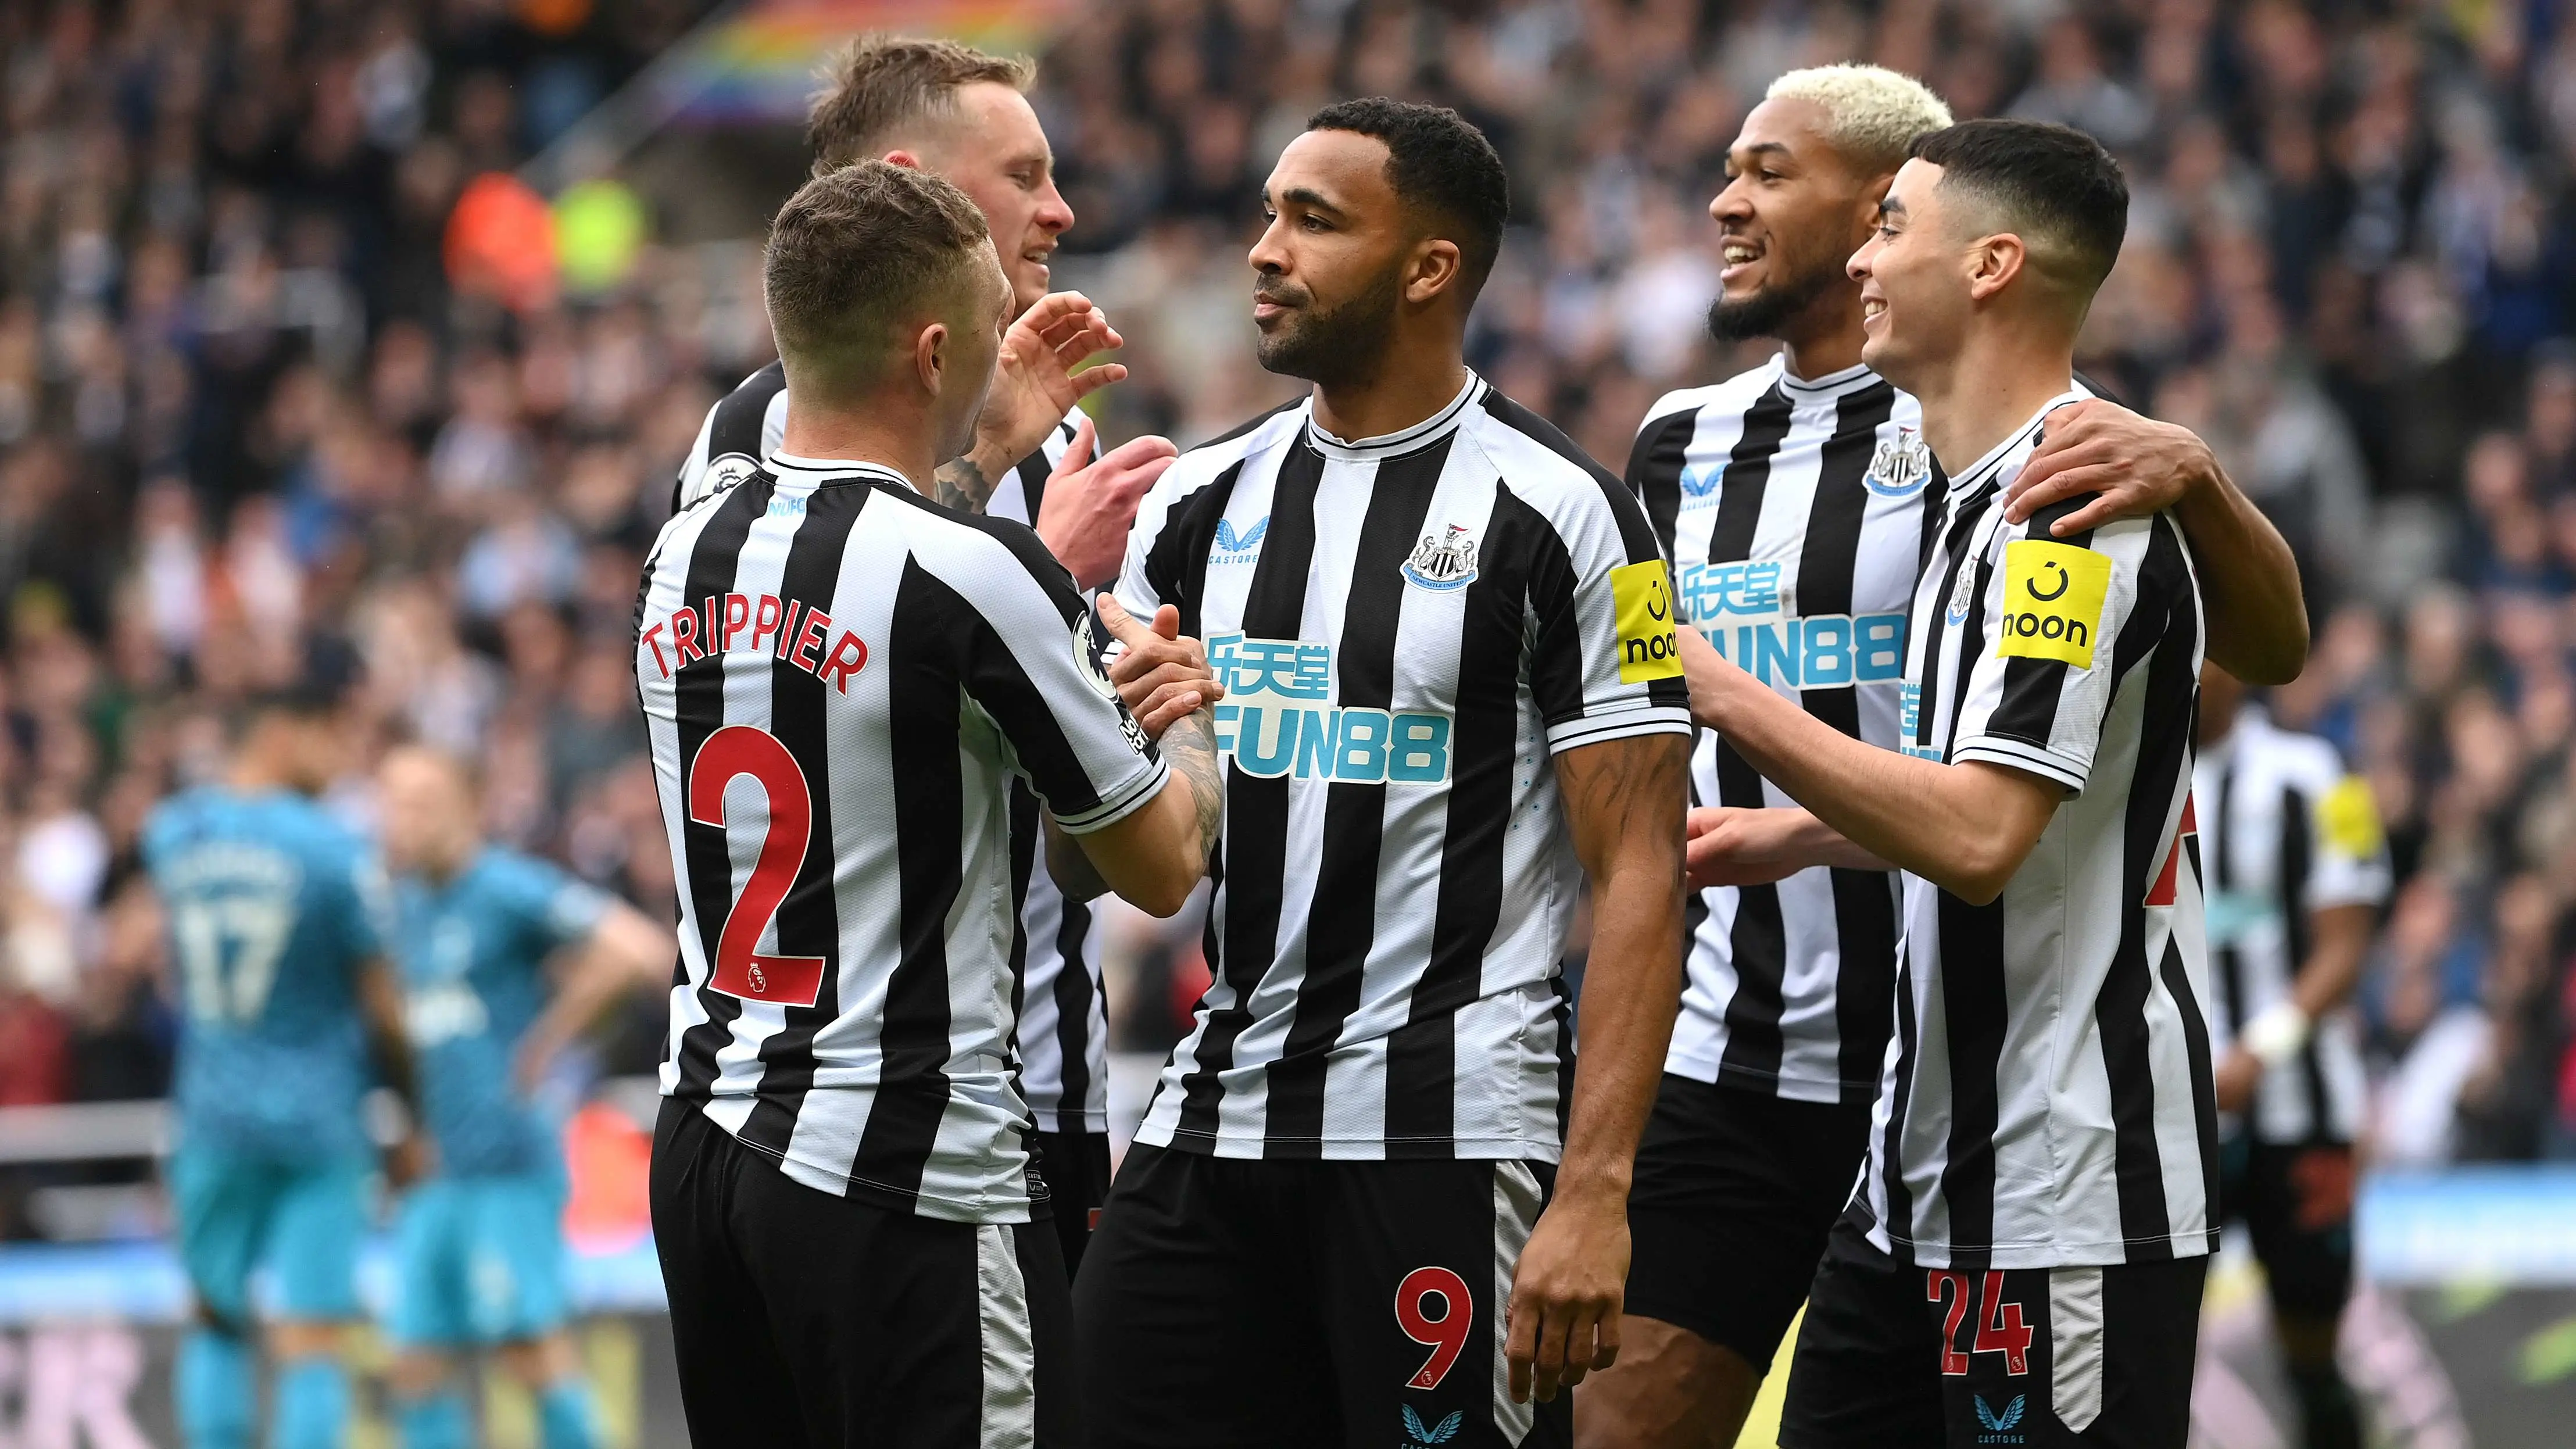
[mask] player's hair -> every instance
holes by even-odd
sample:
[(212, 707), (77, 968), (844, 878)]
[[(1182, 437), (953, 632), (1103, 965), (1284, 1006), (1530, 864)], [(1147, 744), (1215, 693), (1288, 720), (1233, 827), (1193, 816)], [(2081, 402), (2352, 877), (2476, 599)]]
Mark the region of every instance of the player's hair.
[(832, 55), (820, 73), (826, 84), (809, 99), (807, 138), (818, 174), (882, 153), (898, 144), (906, 131), (924, 122), (947, 122), (958, 115), (957, 89), (990, 81), (1024, 91), (1035, 81), (1035, 63), (1024, 57), (995, 55), (951, 40), (871, 34), (857, 39)]
[(1953, 114), (1941, 99), (1914, 77), (1874, 65), (1844, 63), (1794, 70), (1772, 81), (1764, 98), (1812, 101), (1826, 113), (1825, 140), (1857, 169), (1870, 174), (1894, 173), (1908, 157), (1908, 147), (1920, 136), (1953, 125)]
[(1461, 250), (1462, 300), (1472, 303), (1494, 266), (1510, 211), (1509, 184), (1502, 160), (1484, 133), (1452, 109), (1372, 97), (1340, 102), (1317, 111), (1309, 120), (1308, 130), (1341, 130), (1377, 138), (1389, 148), (1388, 178), (1399, 199), (1425, 216)]
[(2033, 266), (2081, 299), (2088, 299), (2112, 269), (2124, 240), (2129, 196), (2120, 164), (2097, 140), (2082, 131), (2058, 124), (2006, 119), (1976, 119), (1916, 138), (1909, 155), (1943, 168), (1941, 190), (1966, 193), (1990, 208), (1997, 227), (2021, 234)]
[(811, 178), (781, 208), (773, 222), (764, 257), (764, 290), (774, 336), (788, 371), (816, 376), (826, 387), (861, 386), (876, 375), (895, 323), (945, 303), (949, 290), (965, 284), (989, 228), (981, 212), (963, 192), (945, 179), (878, 160), (866, 160)]
[(386, 752), (385, 761), (407, 755), (422, 759), (445, 771), (459, 786), (468, 800), (481, 800), (485, 784), (484, 772), (480, 763), (464, 754), (415, 738), (407, 738), (395, 744)]

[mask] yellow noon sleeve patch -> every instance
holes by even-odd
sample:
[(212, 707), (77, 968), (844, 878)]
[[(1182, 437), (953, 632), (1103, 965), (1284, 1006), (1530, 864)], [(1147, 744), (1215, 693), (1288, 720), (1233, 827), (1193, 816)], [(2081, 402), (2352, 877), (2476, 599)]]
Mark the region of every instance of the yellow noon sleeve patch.
[(2024, 539), (2007, 541), (2005, 553), (2005, 593), (1998, 625), (1997, 655), (2053, 660), (2084, 669), (2091, 669), (2112, 570), (2110, 557), (2089, 549), (2053, 541)]
[(1683, 672), (1676, 639), (1674, 598), (1665, 564), (1659, 559), (1615, 567), (1610, 573), (1618, 640), (1620, 681), (1630, 684), (1680, 676)]
[(2375, 798), (2365, 780), (2348, 774), (2325, 794), (2315, 808), (2321, 835), (2334, 849), (2350, 857), (2364, 860), (2376, 857), (2384, 844), (2384, 833)]

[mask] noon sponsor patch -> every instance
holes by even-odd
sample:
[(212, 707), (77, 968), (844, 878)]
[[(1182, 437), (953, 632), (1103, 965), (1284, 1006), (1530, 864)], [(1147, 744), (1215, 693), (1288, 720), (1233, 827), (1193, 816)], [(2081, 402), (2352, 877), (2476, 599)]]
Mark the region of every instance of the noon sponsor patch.
[(1620, 660), (1619, 674), (1622, 684), (1679, 677), (1683, 672), (1675, 635), (1675, 601), (1664, 563), (1659, 559), (1619, 566), (1610, 571)]
[(2091, 669), (2112, 569), (2109, 557), (2086, 548), (2046, 540), (2020, 539), (2006, 543), (2004, 600), (1996, 625), (1998, 656), (2054, 660), (2082, 669)]

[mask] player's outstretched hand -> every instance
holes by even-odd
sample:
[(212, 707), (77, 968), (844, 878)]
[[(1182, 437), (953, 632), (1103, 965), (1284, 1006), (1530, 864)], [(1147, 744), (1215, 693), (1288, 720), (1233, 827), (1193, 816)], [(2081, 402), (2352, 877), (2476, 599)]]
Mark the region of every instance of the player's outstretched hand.
[(1127, 539), (1141, 499), (1176, 458), (1178, 450), (1168, 439), (1150, 435), (1131, 440), (1094, 461), (1097, 429), (1087, 416), (1078, 426), (1075, 439), (1050, 474), (1034, 528), (1048, 548), (1084, 589), (1102, 588), (1114, 581), (1123, 560)]
[(2146, 517), (2176, 505), (2195, 481), (2216, 475), (2215, 461), (2206, 444), (2190, 429), (2148, 418), (2098, 397), (2057, 409), (2048, 415), (2041, 440), (2004, 494), (2005, 518), (2020, 524), (2042, 508), (2085, 494), (2096, 495), (2091, 502), (2051, 524), (2051, 535), (2062, 538), (2118, 520)]
[(1786, 853), (1780, 827), (1795, 811), (1733, 807), (1695, 807), (1687, 814), (1686, 881), (1693, 888), (1771, 884), (1799, 870), (1801, 863)]
[(1559, 1198), (1544, 1211), (1519, 1258), (1506, 1314), (1509, 1389), (1515, 1402), (1552, 1400), (1560, 1388), (1579, 1384), (1590, 1371), (1612, 1367), (1619, 1353), (1621, 1316), (1631, 1251), (1625, 1200)]
[(1209, 669), (1201, 641), (1178, 635), (1179, 610), (1168, 604), (1159, 608), (1150, 626), (1135, 620), (1114, 595), (1102, 594), (1096, 604), (1103, 624), (1123, 649), (1107, 668), (1111, 680), (1149, 738), (1158, 739), (1175, 722), (1221, 699), (1226, 691)]
[(1099, 388), (1124, 379), (1128, 370), (1121, 364), (1102, 364), (1075, 371), (1085, 358), (1123, 346), (1123, 340), (1099, 310), (1081, 293), (1067, 292), (1046, 295), (1013, 323), (1006, 333), (987, 402), (978, 420), (975, 451), (991, 477), (1033, 452), (1078, 401)]

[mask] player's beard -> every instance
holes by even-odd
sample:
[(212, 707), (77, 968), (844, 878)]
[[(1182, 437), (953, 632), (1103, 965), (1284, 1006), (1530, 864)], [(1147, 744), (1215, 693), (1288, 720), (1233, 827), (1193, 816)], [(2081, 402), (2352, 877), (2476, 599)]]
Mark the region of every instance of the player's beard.
[(1314, 311), (1311, 294), (1289, 285), (1256, 288), (1255, 298), (1296, 303), (1284, 316), (1282, 324), (1257, 338), (1257, 358), (1265, 370), (1329, 386), (1364, 379), (1374, 374), (1392, 336), (1400, 298), (1400, 268), (1389, 267), (1360, 294), (1328, 310)]
[(1807, 309), (1836, 282), (1840, 270), (1830, 265), (1813, 265), (1779, 282), (1765, 285), (1748, 298), (1730, 299), (1721, 291), (1710, 305), (1706, 323), (1709, 334), (1717, 341), (1730, 343), (1779, 336), (1784, 325)]

